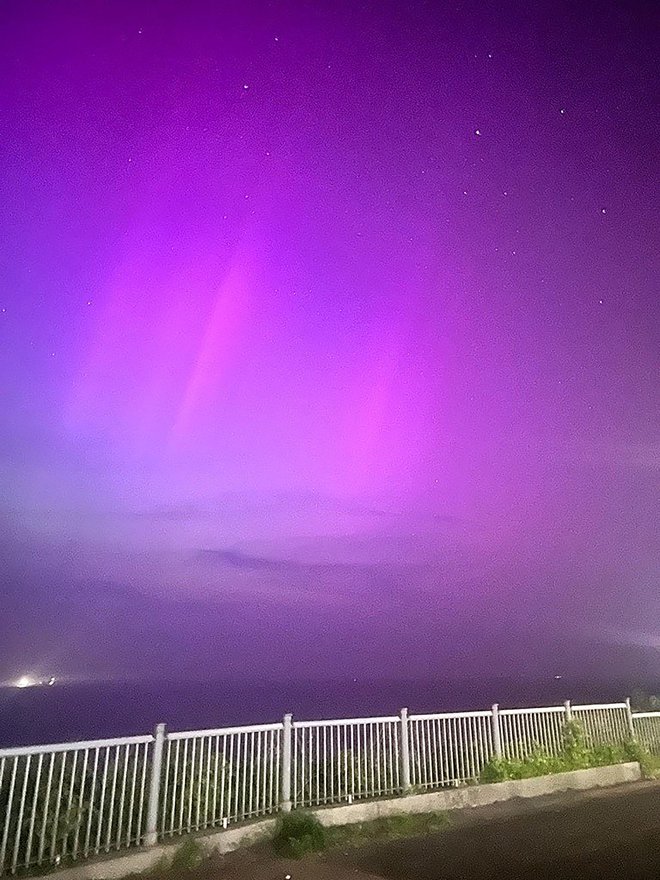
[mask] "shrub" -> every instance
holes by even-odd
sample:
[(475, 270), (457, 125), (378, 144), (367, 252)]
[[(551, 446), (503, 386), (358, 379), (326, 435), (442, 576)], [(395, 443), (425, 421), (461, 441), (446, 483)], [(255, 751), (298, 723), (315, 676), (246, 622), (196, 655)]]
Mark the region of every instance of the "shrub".
[(541, 749), (535, 749), (522, 759), (492, 759), (483, 768), (479, 780), (484, 783), (498, 782), (510, 779), (520, 779), (593, 767), (606, 766), (631, 761), (639, 762), (643, 775), (652, 776), (654, 771), (652, 759), (648, 752), (637, 742), (631, 740), (620, 746), (602, 744), (588, 747), (581, 725), (576, 720), (565, 724), (562, 733), (562, 750), (556, 757)]
[(510, 778), (510, 767), (512, 762), (504, 759), (492, 758), (489, 762), (484, 765), (480, 775), (480, 781), (484, 783), (494, 783), (504, 781)]
[(324, 850), (326, 843), (326, 837), (325, 830), (316, 816), (302, 811), (295, 811), (280, 816), (277, 821), (272, 843), (276, 853), (281, 856), (300, 858), (306, 853)]
[(588, 751), (582, 726), (577, 720), (572, 720), (567, 722), (563, 725), (562, 736), (562, 749), (561, 756), (565, 765), (565, 769), (577, 769), (587, 766), (588, 756)]
[(205, 856), (203, 849), (197, 841), (191, 837), (187, 837), (177, 849), (172, 859), (170, 867), (175, 871), (180, 872), (190, 871), (197, 867), (203, 860)]
[(373, 820), (352, 824), (333, 827), (326, 830), (326, 837), (328, 848), (343, 848), (363, 845), (379, 840), (387, 840), (432, 834), (446, 829), (450, 823), (448, 814), (443, 812), (406, 814), (387, 816)]
[(624, 761), (635, 761), (639, 763), (642, 773), (645, 778), (655, 778), (657, 774), (657, 762), (647, 749), (634, 740), (629, 740), (623, 745)]

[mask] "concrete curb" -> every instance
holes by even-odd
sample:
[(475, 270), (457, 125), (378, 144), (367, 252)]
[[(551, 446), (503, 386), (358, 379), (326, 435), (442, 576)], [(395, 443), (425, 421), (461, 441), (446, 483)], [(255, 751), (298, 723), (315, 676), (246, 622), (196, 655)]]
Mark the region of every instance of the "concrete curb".
[(333, 807), (314, 811), (324, 826), (329, 827), (373, 820), (382, 817), (413, 813), (423, 813), (454, 810), (487, 805), (516, 798), (529, 798), (560, 792), (608, 787), (641, 780), (641, 771), (638, 762), (579, 770), (539, 777), (436, 791), (387, 800), (356, 803), (352, 805)]
[[(454, 810), (487, 805), (516, 798), (531, 798), (560, 792), (608, 787), (639, 781), (642, 777), (640, 766), (635, 762), (504, 782), (455, 788), (377, 801), (358, 801), (350, 805), (332, 806), (313, 810), (323, 825), (328, 827), (366, 822), (386, 816)], [(89, 861), (74, 867), (54, 872), (57, 880), (115, 880), (153, 868), (161, 861), (170, 861), (181, 842), (180, 838), (175, 841), (101, 860)], [(195, 836), (196, 841), (209, 854), (213, 852), (226, 853), (243, 846), (255, 843), (272, 833), (276, 819), (271, 818)]]

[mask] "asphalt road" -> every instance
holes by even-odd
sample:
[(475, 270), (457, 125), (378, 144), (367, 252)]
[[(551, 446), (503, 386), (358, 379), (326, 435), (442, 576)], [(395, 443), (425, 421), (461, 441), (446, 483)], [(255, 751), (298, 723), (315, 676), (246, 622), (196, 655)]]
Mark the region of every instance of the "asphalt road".
[(384, 842), (363, 848), (347, 856), (346, 877), (350, 877), (348, 861), (355, 868), (393, 880), (479, 880), (483, 878), (510, 878), (514, 880), (545, 880), (549, 878), (570, 878), (574, 880), (643, 880), (660, 880), (660, 781), (620, 787), (615, 790), (565, 794), (462, 811), (452, 815), (452, 828), (428, 837)]

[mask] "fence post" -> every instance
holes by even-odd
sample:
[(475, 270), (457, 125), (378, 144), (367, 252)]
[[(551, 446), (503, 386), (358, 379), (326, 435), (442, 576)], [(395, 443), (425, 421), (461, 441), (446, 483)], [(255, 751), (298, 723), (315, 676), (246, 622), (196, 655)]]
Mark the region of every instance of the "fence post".
[(157, 841), (157, 829), (159, 806), (160, 786), (163, 752), (165, 737), (165, 724), (159, 723), (155, 729), (148, 795), (144, 842), (144, 846), (154, 846)]
[(410, 779), (410, 754), (409, 739), (408, 708), (402, 708), (400, 712), (400, 772), (402, 793), (407, 794), (411, 788)]
[(573, 717), (572, 712), (571, 704), (570, 700), (564, 701), (565, 719), (566, 723), (570, 723)]
[(636, 737), (633, 715), (631, 707), (631, 702), (630, 697), (626, 697), (625, 701), (626, 705), (626, 709), (627, 719), (630, 737), (634, 740)]
[(499, 705), (496, 703), (492, 705), (492, 714), (491, 718), (492, 726), (492, 737), (495, 757), (499, 760), (503, 757), (502, 752), (501, 737), (499, 719)]
[(280, 807), (283, 812), (290, 812), (292, 807), (291, 796), (292, 760), (292, 714), (285, 714), (283, 720), (282, 766)]

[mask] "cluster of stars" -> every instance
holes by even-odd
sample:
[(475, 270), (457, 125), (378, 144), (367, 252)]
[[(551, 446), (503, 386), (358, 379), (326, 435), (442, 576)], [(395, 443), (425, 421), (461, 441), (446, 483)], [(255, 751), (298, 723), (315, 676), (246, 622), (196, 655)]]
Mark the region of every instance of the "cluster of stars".
[[(483, 130), (480, 126), (473, 129), (473, 136), (481, 138), (483, 134)], [(251, 88), (250, 83), (244, 82), (242, 84), (242, 92), (247, 93)], [(567, 112), (566, 108), (562, 106), (558, 109), (561, 116), (565, 116)], [(273, 39), (275, 43), (279, 43), (280, 39), (279, 35), (274, 35)], [(508, 251), (511, 255), (516, 256), (517, 254), (517, 249), (509, 250)], [(503, 190), (501, 194), (505, 197), (509, 196), (509, 190)], [(270, 157), (271, 153), (270, 150), (265, 150), (264, 153), (265, 157)], [(602, 207), (600, 210), (601, 215), (606, 215), (606, 208)], [(137, 31), (138, 35), (143, 35), (143, 28), (141, 26)], [(127, 162), (132, 165), (134, 161), (133, 157), (128, 157)], [(493, 58), (493, 53), (488, 51), (487, 56), (488, 60)], [(247, 200), (251, 197), (249, 194), (245, 192), (244, 199)], [(464, 196), (468, 196), (468, 189), (462, 191)], [(91, 306), (93, 301), (87, 300), (86, 305)], [(426, 169), (422, 169), (421, 173), (422, 175), (426, 174)], [(603, 299), (598, 300), (599, 304), (603, 305)], [(186, 131), (190, 131), (190, 126), (186, 125)], [(228, 215), (224, 214), (222, 219), (226, 220)], [(495, 246), (495, 251), (499, 252), (500, 248)], [(6, 308), (2, 308), (2, 313), (6, 313)], [(51, 357), (55, 357), (55, 352), (51, 352)], [(358, 232), (357, 235), (361, 236), (363, 232)], [(479, 161), (484, 162), (483, 157)], [(476, 58), (479, 56), (475, 54), (474, 57)]]

